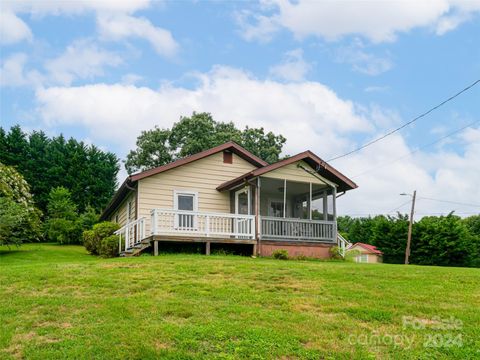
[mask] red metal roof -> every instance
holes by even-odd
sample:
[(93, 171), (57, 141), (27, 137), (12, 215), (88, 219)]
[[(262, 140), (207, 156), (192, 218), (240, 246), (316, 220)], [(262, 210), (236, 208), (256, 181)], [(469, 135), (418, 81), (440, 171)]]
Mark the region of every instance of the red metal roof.
[(382, 255), (383, 253), (383, 252), (379, 250), (374, 246), (372, 245), (359, 242), (356, 243), (351, 246), (353, 247), (357, 245), (371, 252), (372, 253)]

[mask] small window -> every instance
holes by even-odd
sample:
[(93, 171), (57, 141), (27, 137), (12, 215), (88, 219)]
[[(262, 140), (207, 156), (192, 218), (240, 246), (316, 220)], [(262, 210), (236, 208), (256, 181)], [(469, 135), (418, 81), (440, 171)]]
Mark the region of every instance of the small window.
[(233, 154), (230, 152), (224, 151), (223, 154), (223, 162), (227, 164), (232, 164), (233, 160)]
[(358, 256), (357, 257), (357, 262), (362, 263), (368, 263), (368, 254), (362, 254)]

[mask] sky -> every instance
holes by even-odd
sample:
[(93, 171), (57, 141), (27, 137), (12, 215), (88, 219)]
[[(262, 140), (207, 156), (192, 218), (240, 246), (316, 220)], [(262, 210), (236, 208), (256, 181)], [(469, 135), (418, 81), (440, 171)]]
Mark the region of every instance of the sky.
[[(123, 160), (141, 131), (155, 127), (170, 127), (183, 116), (196, 112), (210, 112), (216, 121), (232, 121), (239, 127), (260, 127), (287, 137), (282, 155), (292, 155), (308, 149), (327, 160), (350, 151), (392, 130), (448, 98), (480, 78), (480, 1), (433, 0), (429, 1), (306, 1), (302, 0), (228, 1), (4, 1), (0, 2), (0, 124), (5, 130), (18, 123), (25, 131), (42, 130), (52, 136), (62, 133), (115, 153)], [(410, 198), (399, 194), (418, 192), (416, 216), (447, 214), (452, 210), (463, 217), (480, 212), (480, 90), (479, 84), (449, 103), (391, 136), (351, 155), (329, 162), (360, 186), (338, 199), (338, 214), (357, 216), (409, 211)], [(123, 169), (118, 177), (127, 176)]]

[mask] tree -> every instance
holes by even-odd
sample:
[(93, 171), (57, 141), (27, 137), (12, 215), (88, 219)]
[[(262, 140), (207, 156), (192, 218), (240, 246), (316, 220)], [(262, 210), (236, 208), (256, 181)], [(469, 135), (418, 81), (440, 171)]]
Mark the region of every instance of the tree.
[(49, 193), (51, 189), (60, 186), (67, 188), (71, 191), (71, 196), (80, 211), (84, 211), (87, 206), (91, 206), (97, 211), (101, 211), (112, 197), (116, 187), (116, 177), (119, 170), (118, 158), (112, 153), (103, 151), (92, 145), (87, 145), (72, 138), (68, 139), (61, 135), (50, 138), (41, 131), (34, 131), (29, 134), (23, 132), (18, 125), (11, 128), (8, 134), (0, 127), (0, 160), (7, 165), (14, 166), (25, 178), (30, 185), (35, 202), (42, 211), (46, 213)]
[(40, 217), (41, 213), (34, 205), (28, 184), (22, 176), (12, 167), (0, 163), (0, 245), (19, 245), (25, 241), (29, 241), (38, 240), (40, 236)]
[(48, 213), (47, 221), (45, 223), (45, 232), (49, 241), (57, 242), (61, 244), (80, 243), (81, 241), (82, 228), (78, 218), (77, 208), (75, 204), (72, 200), (70, 191), (67, 189), (62, 187), (58, 187), (51, 190), (47, 207)]
[(236, 142), (257, 156), (270, 163), (278, 161), (283, 145), (286, 140), (283, 136), (270, 132), (266, 133), (263, 128), (251, 128), (247, 127), (242, 131), (236, 128), (232, 122), (216, 122), (209, 113), (194, 113), (189, 117), (182, 117), (179, 122), (175, 123), (171, 129), (161, 129), (157, 127), (151, 130), (142, 132), (136, 143), (137, 147), (128, 154), (125, 163), (125, 168), (129, 174), (138, 171), (142, 171), (168, 163), (179, 158), (194, 154), (230, 141)]

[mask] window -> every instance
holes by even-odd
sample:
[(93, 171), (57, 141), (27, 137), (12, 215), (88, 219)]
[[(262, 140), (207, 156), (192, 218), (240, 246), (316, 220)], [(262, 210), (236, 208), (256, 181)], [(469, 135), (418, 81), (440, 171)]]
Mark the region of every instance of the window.
[(119, 217), (118, 212), (115, 216), (115, 223), (117, 223), (118, 225), (119, 221)]
[(361, 254), (356, 257), (357, 262), (362, 263), (368, 263), (368, 254)]
[(188, 229), (190, 230), (196, 228), (197, 224), (197, 216), (193, 214), (188, 214), (188, 212), (194, 212), (198, 211), (198, 193), (191, 191), (186, 191), (174, 190), (174, 209), (180, 211), (175, 217), (175, 227), (178, 228)]

